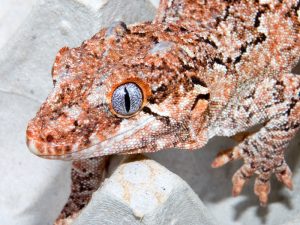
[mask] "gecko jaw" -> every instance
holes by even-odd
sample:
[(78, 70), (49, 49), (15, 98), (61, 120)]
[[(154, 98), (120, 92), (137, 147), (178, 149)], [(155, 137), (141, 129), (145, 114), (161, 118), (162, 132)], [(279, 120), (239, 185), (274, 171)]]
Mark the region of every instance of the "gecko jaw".
[[(26, 141), (27, 146), (30, 151), (34, 154), (40, 157), (50, 159), (58, 159), (65, 160), (78, 159), (98, 156), (109, 155), (109, 150), (113, 147), (115, 143), (119, 143), (123, 139), (128, 137), (139, 131), (142, 128), (146, 126), (152, 122), (156, 117), (150, 116), (143, 121), (143, 122), (138, 124), (134, 127), (130, 129), (124, 130), (118, 133), (114, 136), (101, 141), (94, 137), (89, 146), (83, 148), (79, 148), (79, 143), (61, 145), (57, 145), (43, 141), (36, 140), (31, 132), (27, 132)], [(121, 153), (124, 151), (116, 152), (117, 153)]]

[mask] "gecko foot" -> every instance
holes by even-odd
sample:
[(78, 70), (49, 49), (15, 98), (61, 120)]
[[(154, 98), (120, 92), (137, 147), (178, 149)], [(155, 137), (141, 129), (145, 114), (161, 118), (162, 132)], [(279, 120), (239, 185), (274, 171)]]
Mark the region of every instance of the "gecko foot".
[[(268, 196), (270, 192), (271, 188), (270, 183), (270, 178), (273, 172), (280, 183), (281, 182), (288, 188), (292, 190), (293, 186), (292, 181), (292, 173), (289, 167), (284, 160), (283, 156), (278, 156), (272, 159), (267, 158), (270, 156), (265, 157), (262, 155), (256, 156), (251, 158), (247, 157), (243, 157), (243, 153), (242, 153), (240, 148), (234, 146), (234, 148), (222, 151), (218, 154), (214, 160), (211, 165), (214, 169), (223, 166), (229, 162), (237, 159), (244, 158), (245, 163), (235, 173), (232, 178), (233, 187), (232, 190), (232, 196), (238, 196), (241, 192), (246, 182), (255, 174), (257, 175), (254, 186), (254, 193), (258, 196), (261, 206), (266, 206), (268, 201)], [(279, 164), (275, 162), (280, 162)]]

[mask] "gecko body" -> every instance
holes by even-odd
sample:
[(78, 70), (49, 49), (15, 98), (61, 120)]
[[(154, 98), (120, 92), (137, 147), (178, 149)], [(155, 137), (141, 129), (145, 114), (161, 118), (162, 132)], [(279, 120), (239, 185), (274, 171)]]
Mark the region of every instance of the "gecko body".
[[(273, 173), (287, 187), (292, 188), (291, 172), (284, 159), (284, 150), (299, 129), (300, 121), (300, 76), (290, 73), (299, 60), (300, 40), (300, 0), (268, 1), (214, 1), (162, 0), (154, 21), (128, 26), (121, 22), (116, 22), (110, 27), (102, 30), (77, 48), (63, 47), (56, 56), (52, 72), (54, 87), (47, 99), (27, 128), (27, 145), (32, 152), (42, 157), (56, 159), (73, 159), (75, 168), (72, 172), (72, 191), (71, 196), (58, 221), (74, 216), (89, 201), (91, 193), (99, 187), (108, 161), (109, 155), (154, 152), (169, 148), (176, 148), (192, 150), (201, 148), (214, 136), (233, 136), (244, 132), (257, 125), (262, 125), (258, 131), (244, 135), (239, 144), (233, 148), (220, 153), (212, 163), (212, 167), (219, 167), (230, 161), (242, 158), (245, 164), (233, 175), (233, 194), (238, 195), (249, 178), (256, 174), (254, 191), (263, 205), (267, 203), (270, 186), (270, 178)], [(81, 195), (79, 186), (89, 187), (89, 195)], [(94, 174), (99, 167), (103, 173)], [(80, 205), (76, 202), (75, 197), (82, 200)], [(88, 171), (93, 171), (92, 175), (88, 176)]]

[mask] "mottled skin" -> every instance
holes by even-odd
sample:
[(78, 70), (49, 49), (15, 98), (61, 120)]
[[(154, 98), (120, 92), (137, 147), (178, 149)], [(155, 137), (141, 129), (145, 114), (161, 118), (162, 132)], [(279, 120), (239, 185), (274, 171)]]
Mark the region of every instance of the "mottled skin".
[[(284, 150), (299, 128), (300, 122), (300, 76), (291, 74), (291, 70), (299, 60), (300, 40), (300, 0), (233, 1), (217, 0), (212, 1), (176, 0), (162, 0), (155, 21), (126, 27), (124, 23), (115, 23), (112, 27), (102, 30), (77, 48), (62, 48), (57, 56), (52, 71), (54, 89), (33, 120), (29, 123), (27, 133), (27, 144), (35, 154), (47, 158), (75, 160), (74, 165), (81, 161), (89, 171), (87, 158), (93, 158), (91, 171), (95, 171), (95, 165), (104, 168), (104, 155), (153, 152), (172, 147), (191, 150), (203, 147), (209, 139), (216, 135), (231, 136), (241, 133), (258, 124), (263, 126), (256, 132), (244, 135), (237, 146), (218, 155), (211, 166), (218, 167), (232, 160), (240, 158), (244, 159), (244, 164), (233, 176), (233, 195), (239, 194), (245, 182), (255, 173), (256, 177), (254, 190), (262, 205), (266, 205), (270, 189), (269, 177), (273, 174), (289, 188), (292, 188), (291, 172), (284, 159)], [(111, 95), (118, 86), (128, 82), (137, 83), (142, 90), (144, 96), (142, 108), (134, 115), (127, 117), (116, 114), (111, 105)], [(92, 192), (98, 188), (103, 177), (99, 169), (98, 180), (90, 190), (86, 201), (81, 206), (74, 198), (70, 200), (73, 206), (67, 205), (56, 224), (67, 224), (67, 218), (75, 217), (88, 201)], [(89, 181), (88, 175), (81, 179), (73, 179), (74, 185), (80, 186)], [(80, 190), (74, 190), (70, 197), (80, 195)], [(78, 177), (74, 168), (72, 177)]]

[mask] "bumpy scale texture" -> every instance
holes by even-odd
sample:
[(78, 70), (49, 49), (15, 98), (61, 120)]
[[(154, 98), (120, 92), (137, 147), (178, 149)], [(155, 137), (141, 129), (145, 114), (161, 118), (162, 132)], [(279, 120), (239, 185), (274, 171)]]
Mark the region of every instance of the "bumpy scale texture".
[[(287, 188), (292, 188), (291, 172), (284, 158), (284, 150), (299, 128), (300, 122), (300, 76), (290, 72), (299, 60), (300, 40), (300, 0), (236, 1), (214, 0), (161, 0), (155, 21), (128, 26), (121, 22), (101, 31), (77, 48), (64, 47), (59, 52), (54, 63), (52, 73), (54, 88), (34, 119), (30, 121), (27, 131), (27, 143), (30, 150), (41, 157), (56, 159), (74, 159), (72, 175), (73, 184), (70, 198), (56, 224), (68, 224), (88, 202), (92, 194), (99, 186), (103, 179), (106, 165), (108, 161), (107, 155), (153, 152), (172, 147), (193, 150), (203, 147), (213, 135), (234, 136), (241, 142), (232, 149), (221, 152), (212, 163), (212, 167), (219, 167), (232, 160), (243, 158), (244, 164), (233, 176), (233, 195), (239, 194), (245, 183), (252, 175), (256, 175), (254, 191), (262, 205), (266, 205), (270, 188), (270, 178), (273, 173)], [(136, 113), (126, 116), (118, 114), (112, 106), (112, 97), (116, 88), (128, 83), (135, 83), (143, 93), (143, 100)], [(262, 125), (257, 131), (245, 133), (250, 127)], [(130, 102), (128, 97), (127, 105), (129, 111)]]

